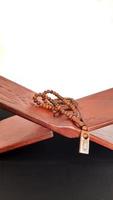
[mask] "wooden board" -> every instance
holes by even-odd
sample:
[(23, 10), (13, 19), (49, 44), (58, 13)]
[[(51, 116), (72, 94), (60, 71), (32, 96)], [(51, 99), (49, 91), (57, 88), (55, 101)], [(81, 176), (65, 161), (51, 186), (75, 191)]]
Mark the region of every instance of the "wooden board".
[(53, 135), (52, 131), (48, 130), (48, 129), (41, 126), (37, 124), (27, 120), (18, 116), (14, 116), (0, 121), (0, 153), (2, 153), (11, 150), (34, 143), (51, 138)]
[[(34, 104), (32, 99), (34, 92), (30, 90), (3, 77), (0, 77), (0, 106), (9, 110), (23, 117), (36, 123), (38, 123), (50, 129), (67, 137), (74, 138), (79, 137), (81, 130), (79, 129), (69, 120), (66, 117), (62, 116), (55, 118), (51, 112), (41, 108), (39, 108)], [(113, 124), (113, 88), (99, 93), (88, 96), (77, 100), (81, 114), (90, 132), (97, 129)], [(93, 136), (93, 134), (90, 135), (90, 140), (91, 140), (102, 145), (103, 145), (102, 139), (100, 135), (100, 138), (98, 132), (98, 138), (97, 136)], [(109, 148), (109, 145), (107, 141), (105, 145)], [(103, 134), (103, 136), (103, 140), (104, 138), (106, 142), (106, 136), (105, 139)], [(111, 144), (110, 147), (111, 149)]]
[(106, 90), (95, 94), (84, 97), (80, 99), (78, 99), (79, 110), (80, 110), (82, 117), (84, 121), (87, 125), (89, 129), (90, 130), (94, 130), (108, 125), (113, 124), (113, 88)]

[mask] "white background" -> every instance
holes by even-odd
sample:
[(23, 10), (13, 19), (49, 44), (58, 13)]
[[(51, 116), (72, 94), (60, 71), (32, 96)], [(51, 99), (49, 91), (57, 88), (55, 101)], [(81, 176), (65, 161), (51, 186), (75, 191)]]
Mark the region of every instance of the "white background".
[(63, 95), (77, 98), (112, 87), (113, 87), (113, 15), (113, 0), (50, 0), (8, 0), (0, 0), (0, 74), (38, 92), (47, 89), (53, 89), (59, 92)]

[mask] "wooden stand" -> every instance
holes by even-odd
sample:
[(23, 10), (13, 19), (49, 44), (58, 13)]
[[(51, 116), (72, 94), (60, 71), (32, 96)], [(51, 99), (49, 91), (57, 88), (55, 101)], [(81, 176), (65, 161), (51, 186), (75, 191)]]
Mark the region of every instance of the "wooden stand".
[[(3, 77), (0, 76), (0, 107), (12, 112), (19, 116), (12, 117), (6, 120), (0, 121), (0, 152), (7, 151), (14, 148), (29, 144), (49, 138), (53, 136), (52, 132), (50, 130), (54, 131), (66, 137), (72, 138), (76, 138), (80, 136), (81, 130), (75, 126), (72, 122), (65, 117), (61, 116), (57, 118), (53, 117), (53, 114), (49, 111), (38, 107), (34, 104), (32, 99), (35, 92), (32, 91)], [(112, 134), (113, 126), (113, 88), (105, 91), (85, 97), (77, 100), (79, 107), (79, 109), (90, 134), (90, 140), (113, 150), (113, 132)]]

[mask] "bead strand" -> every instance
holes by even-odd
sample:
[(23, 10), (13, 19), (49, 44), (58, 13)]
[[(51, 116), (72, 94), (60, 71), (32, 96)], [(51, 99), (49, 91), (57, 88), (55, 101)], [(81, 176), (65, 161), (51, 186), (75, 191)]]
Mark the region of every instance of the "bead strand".
[[(87, 128), (81, 117), (81, 115), (78, 108), (78, 102), (71, 98), (65, 98), (61, 96), (61, 95), (56, 92), (52, 90), (47, 90), (42, 93), (38, 93), (34, 94), (33, 99), (34, 103), (36, 103), (39, 107), (52, 111), (54, 116), (57, 117), (61, 114), (65, 116), (69, 119), (78, 127), (84, 130), (87, 130)], [(52, 94), (55, 98), (54, 99), (48, 96), (48, 94)]]

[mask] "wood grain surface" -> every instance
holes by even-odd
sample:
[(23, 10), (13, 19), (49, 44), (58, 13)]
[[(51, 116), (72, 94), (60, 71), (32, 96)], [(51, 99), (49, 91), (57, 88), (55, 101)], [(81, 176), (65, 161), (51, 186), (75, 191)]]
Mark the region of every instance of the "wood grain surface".
[(80, 110), (82, 117), (84, 121), (87, 125), (89, 129), (90, 130), (94, 130), (108, 125), (113, 124), (113, 88), (106, 90), (95, 94), (84, 97), (80, 99), (78, 99), (79, 110)]
[(37, 124), (27, 120), (18, 116), (12, 116), (14, 117), (10, 117), (1, 121), (0, 122), (0, 153), (1, 153), (17, 148), (28, 145), (29, 144), (35, 143), (40, 141), (48, 139), (52, 137), (53, 137), (53, 135), (52, 131), (48, 130), (48, 129), (41, 126)]

